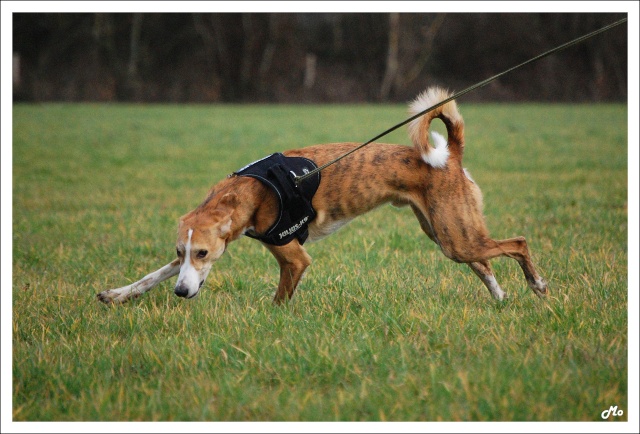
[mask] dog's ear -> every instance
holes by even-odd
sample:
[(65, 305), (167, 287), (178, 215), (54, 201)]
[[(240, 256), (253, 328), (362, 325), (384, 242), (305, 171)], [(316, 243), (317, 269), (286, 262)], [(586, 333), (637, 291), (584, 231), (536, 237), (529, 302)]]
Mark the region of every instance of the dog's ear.
[(239, 202), (237, 195), (234, 193), (226, 193), (220, 200), (218, 203), (218, 208), (221, 209), (228, 208), (232, 211), (236, 208)]
[(231, 230), (232, 216), (233, 212), (238, 204), (238, 196), (234, 193), (226, 193), (220, 200), (217, 208), (224, 213), (224, 217), (220, 220), (220, 225), (218, 228), (221, 237), (224, 238), (228, 236)]
[(231, 231), (231, 222), (232, 224), (231, 214), (228, 214), (225, 218), (221, 223), (218, 229), (220, 234), (221, 239), (222, 238), (226, 238), (229, 234)]

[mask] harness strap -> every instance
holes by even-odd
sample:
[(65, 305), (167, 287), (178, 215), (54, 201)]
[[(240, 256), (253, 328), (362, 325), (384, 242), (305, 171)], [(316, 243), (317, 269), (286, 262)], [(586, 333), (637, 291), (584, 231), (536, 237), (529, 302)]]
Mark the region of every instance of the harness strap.
[(317, 168), (316, 164), (311, 160), (301, 157), (287, 157), (280, 153), (275, 153), (248, 165), (233, 174), (257, 179), (274, 191), (278, 199), (279, 213), (273, 225), (263, 234), (259, 234), (247, 232), (246, 235), (271, 245), (284, 245), (296, 238), (302, 245), (308, 237), (308, 225), (316, 218), (316, 213), (312, 205), (312, 200), (320, 182), (320, 172), (302, 185), (296, 185), (295, 178), (300, 175), (308, 173)]

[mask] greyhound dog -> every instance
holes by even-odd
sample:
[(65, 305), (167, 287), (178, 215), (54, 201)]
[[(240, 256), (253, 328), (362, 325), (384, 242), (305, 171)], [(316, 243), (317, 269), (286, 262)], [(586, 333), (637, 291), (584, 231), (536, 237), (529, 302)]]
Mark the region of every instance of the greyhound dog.
[[(323, 169), (315, 181), (315, 185), (300, 194), (298, 186), (292, 180), (287, 181), (288, 172), (303, 171), (322, 165), (354, 149), (356, 143), (338, 143), (312, 146), (277, 154), (278, 160), (268, 158), (230, 175), (212, 187), (201, 205), (180, 218), (176, 247), (177, 256), (173, 261), (136, 282), (120, 288), (100, 292), (96, 297), (104, 303), (121, 303), (139, 296), (166, 279), (178, 275), (174, 292), (177, 296), (191, 298), (197, 295), (214, 263), (226, 250), (229, 243), (244, 235), (259, 239), (275, 257), (280, 267), (280, 278), (273, 302), (278, 304), (291, 298), (311, 259), (303, 246), (305, 240), (315, 241), (333, 233), (356, 217), (386, 203), (398, 206), (410, 206), (427, 236), (437, 244), (446, 257), (460, 263), (466, 263), (481, 280), (495, 299), (502, 300), (505, 296), (492, 271), (489, 260), (501, 256), (515, 259), (521, 267), (529, 287), (540, 297), (548, 293), (547, 284), (538, 274), (532, 261), (525, 238), (521, 237), (499, 240), (490, 239), (483, 215), (483, 201), (481, 191), (462, 164), (464, 145), (464, 123), (454, 100), (413, 120), (407, 128), (414, 147), (374, 143)], [(415, 115), (450, 97), (449, 93), (435, 86), (419, 95), (408, 109)], [(432, 131), (429, 139), (429, 129), (433, 118), (440, 118), (446, 127), (448, 139)], [(292, 169), (287, 165), (290, 160), (306, 167)], [(309, 210), (305, 213), (298, 212), (301, 206)], [(287, 200), (289, 194), (296, 195), (296, 199)], [(267, 173), (276, 176), (269, 181)]]

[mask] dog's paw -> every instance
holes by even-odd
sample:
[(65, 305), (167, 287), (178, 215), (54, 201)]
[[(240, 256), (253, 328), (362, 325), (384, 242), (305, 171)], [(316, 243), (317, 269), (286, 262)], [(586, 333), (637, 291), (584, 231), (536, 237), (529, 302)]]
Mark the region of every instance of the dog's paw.
[(117, 297), (118, 296), (111, 291), (112, 290), (108, 290), (97, 294), (96, 296), (99, 301), (105, 304), (114, 304)]
[(549, 294), (548, 285), (546, 281), (542, 279), (539, 280), (535, 281), (534, 283), (530, 285), (531, 288), (537, 296), (541, 297), (545, 297)]
[(509, 297), (509, 294), (503, 291), (499, 296), (494, 296), (495, 299), (499, 302), (504, 302), (508, 301)]
[(101, 292), (96, 295), (97, 299), (101, 302), (108, 305), (118, 304), (122, 304), (128, 301), (133, 298), (137, 298), (138, 294), (133, 294), (127, 291), (121, 291), (125, 288), (116, 289), (108, 290)]

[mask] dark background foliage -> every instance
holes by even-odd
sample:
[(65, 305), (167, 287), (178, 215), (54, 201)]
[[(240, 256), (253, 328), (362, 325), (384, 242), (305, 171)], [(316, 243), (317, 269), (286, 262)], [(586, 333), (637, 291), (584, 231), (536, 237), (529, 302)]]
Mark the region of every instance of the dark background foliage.
[[(412, 14), (353, 13), (347, 14), (325, 13), (18, 13), (13, 15), (14, 59), (14, 100), (22, 101), (238, 102), (354, 102), (377, 101), (406, 102), (430, 84), (442, 85), (455, 92), (565, 42), (622, 18), (625, 14), (575, 13), (488, 13)], [(514, 72), (475, 92), (464, 99), (499, 101), (625, 101), (627, 97), (627, 24)]]

